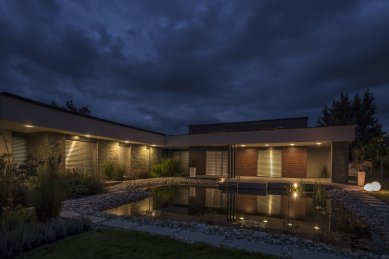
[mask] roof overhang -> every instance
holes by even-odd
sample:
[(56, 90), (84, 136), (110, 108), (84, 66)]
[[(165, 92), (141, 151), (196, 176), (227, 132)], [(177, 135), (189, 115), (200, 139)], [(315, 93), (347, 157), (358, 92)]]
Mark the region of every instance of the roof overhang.
[(171, 147), (190, 146), (220, 145), (241, 144), (249, 144), (266, 143), (270, 144), (279, 143), (294, 143), (298, 146), (298, 143), (334, 142), (341, 141), (354, 141), (355, 127), (353, 126), (334, 126), (332, 127), (304, 128), (298, 129), (281, 129), (269, 130), (255, 131), (223, 133), (197, 134), (188, 135), (170, 136), (165, 136), (165, 146)]

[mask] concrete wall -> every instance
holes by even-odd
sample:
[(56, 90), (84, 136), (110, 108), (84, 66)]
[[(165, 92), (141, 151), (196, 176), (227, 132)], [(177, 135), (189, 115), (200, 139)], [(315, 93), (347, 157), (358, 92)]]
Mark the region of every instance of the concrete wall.
[[(6, 143), (4, 143), (4, 141), (3, 137), (0, 137), (0, 155), (7, 152), (7, 149), (8, 147), (8, 152), (11, 153), (12, 153), (12, 132), (8, 130), (0, 129), (0, 131), (3, 135)], [(7, 147), (6, 149), (6, 145)]]
[(332, 180), (333, 182), (342, 183), (347, 183), (348, 179), (348, 174), (349, 152), (349, 143), (347, 142), (334, 142), (332, 145)]
[(305, 178), (307, 175), (307, 147), (285, 147), (283, 148), (282, 149), (282, 177), (299, 178)]
[(67, 137), (63, 134), (51, 132), (43, 132), (41, 133), (36, 133), (28, 135), (28, 146), (29, 154), (36, 158), (40, 160), (46, 161), (50, 157), (56, 157), (61, 156), (60, 170), (65, 170), (65, 163), (66, 145), (65, 141)]
[(329, 176), (327, 177), (331, 177), (331, 172), (332, 168), (331, 163), (331, 147), (309, 147), (308, 149), (307, 166), (307, 177), (320, 177), (321, 171), (323, 167), (323, 166), (327, 166), (328, 172), (329, 170)]
[(246, 147), (248, 148), (238, 148), (236, 154), (236, 174), (242, 176), (257, 176), (258, 154), (258, 149), (256, 148), (250, 148)]

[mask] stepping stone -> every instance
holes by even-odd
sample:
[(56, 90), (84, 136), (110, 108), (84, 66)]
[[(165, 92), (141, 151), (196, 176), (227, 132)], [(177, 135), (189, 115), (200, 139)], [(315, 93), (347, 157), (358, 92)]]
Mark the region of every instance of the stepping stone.
[(270, 245), (260, 242), (255, 242), (243, 240), (231, 240), (233, 241), (227, 243), (223, 243), (224, 246), (232, 248), (241, 249), (252, 252), (259, 252), (271, 255), (280, 256), (281, 256), (281, 246), (274, 245)]
[(219, 235), (214, 235), (206, 234), (198, 232), (184, 231), (180, 231), (173, 236), (178, 239), (194, 243), (199, 242), (201, 242), (217, 246), (221, 245), (224, 239), (224, 237)]
[(345, 257), (332, 255), (326, 254), (317, 253), (303, 250), (299, 249), (293, 249), (293, 258), (300, 259), (312, 258), (319, 259), (342, 259), (347, 257)]
[(89, 216), (85, 216), (85, 217), (90, 219), (92, 223), (97, 224), (101, 223), (107, 219), (102, 217), (91, 216), (87, 215)]
[(111, 219), (102, 223), (103, 226), (114, 227), (112, 228), (129, 229), (133, 228), (138, 225), (137, 224), (133, 222), (122, 220), (115, 219)]
[(133, 230), (150, 233), (151, 234), (155, 234), (160, 235), (169, 236), (178, 231), (178, 229), (172, 228), (164, 227), (149, 225), (138, 225), (134, 227)]
[(82, 214), (76, 212), (70, 211), (62, 211), (60, 215), (61, 217), (68, 218), (73, 218), (81, 216)]

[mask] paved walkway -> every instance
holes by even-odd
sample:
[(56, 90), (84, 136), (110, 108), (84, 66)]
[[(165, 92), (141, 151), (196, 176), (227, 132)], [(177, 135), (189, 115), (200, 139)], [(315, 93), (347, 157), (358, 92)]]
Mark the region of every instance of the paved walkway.
[(352, 186), (346, 186), (348, 187), (343, 187), (343, 189), (354, 194), (355, 196), (368, 205), (379, 212), (387, 216), (389, 216), (389, 204), (380, 200), (380, 199), (370, 195), (369, 194), (368, 192), (364, 191), (362, 187)]
[(190, 243), (202, 242), (210, 245), (226, 247), (245, 250), (251, 252), (258, 252), (276, 256), (281, 256), (281, 252), (287, 250), (292, 249), (293, 258), (309, 258), (322, 259), (326, 258), (331, 259), (338, 259), (343, 257), (336, 256), (325, 254), (316, 253), (300, 249), (278, 245), (270, 245), (262, 242), (258, 242), (243, 240), (228, 238), (224, 237), (226, 236), (206, 234), (206, 233), (184, 230), (177, 228), (173, 228), (137, 223), (126, 220), (118, 219), (107, 219), (102, 217), (88, 216), (82, 215), (78, 213), (69, 211), (63, 211), (61, 214), (62, 217), (72, 218), (81, 217), (87, 217), (95, 224), (100, 227), (105, 227), (136, 231), (165, 236)]

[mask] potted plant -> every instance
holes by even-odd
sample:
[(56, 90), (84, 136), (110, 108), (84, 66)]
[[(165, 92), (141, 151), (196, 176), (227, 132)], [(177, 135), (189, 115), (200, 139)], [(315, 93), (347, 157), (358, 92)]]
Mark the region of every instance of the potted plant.
[(360, 186), (364, 186), (365, 184), (366, 173), (365, 168), (365, 149), (363, 146), (359, 146), (352, 149), (352, 152), (354, 167), (357, 171), (357, 185)]

